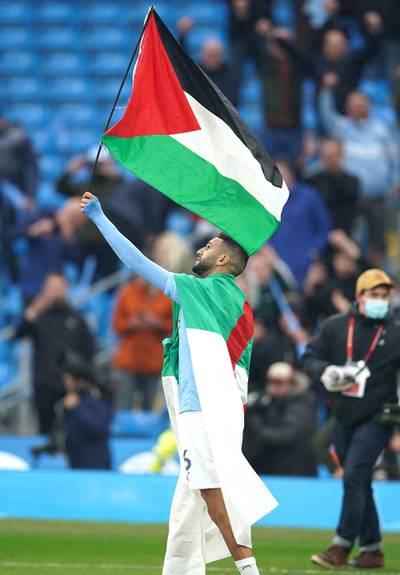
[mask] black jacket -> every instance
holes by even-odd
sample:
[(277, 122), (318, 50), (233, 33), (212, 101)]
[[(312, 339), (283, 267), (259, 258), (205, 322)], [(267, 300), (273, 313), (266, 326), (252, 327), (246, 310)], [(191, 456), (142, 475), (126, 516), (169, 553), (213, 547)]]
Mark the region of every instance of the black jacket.
[(381, 409), (384, 403), (397, 403), (397, 371), (400, 366), (400, 322), (390, 314), (383, 320), (373, 320), (359, 314), (354, 305), (348, 313), (335, 315), (328, 319), (322, 324), (321, 329), (311, 340), (303, 357), (303, 370), (311, 377), (314, 382), (320, 382), (321, 375), (327, 366), (332, 364), (342, 366), (346, 363), (346, 344), (348, 324), (351, 314), (356, 318), (353, 344), (354, 348), (354, 361), (364, 359), (366, 353), (380, 324), (384, 323), (384, 329), (377, 346), (367, 364), (371, 374), (367, 381), (364, 397), (360, 398), (354, 398), (343, 395), (339, 392), (329, 393), (329, 398), (332, 402), (333, 415), (343, 424), (351, 427), (373, 418)]
[(271, 475), (296, 476), (317, 476), (316, 462), (311, 447), (311, 438), (315, 430), (316, 424), (315, 420), (316, 402), (313, 394), (309, 390), (305, 392), (278, 399), (270, 397), (269, 393), (263, 392), (249, 399), (246, 412), (243, 447), (244, 454), (257, 473)]
[(33, 345), (34, 374), (33, 379), (35, 387), (51, 387), (61, 391), (63, 387), (61, 365), (61, 361), (64, 354), (69, 351), (75, 352), (88, 361), (92, 359), (94, 352), (94, 340), (81, 314), (66, 303), (54, 306), (40, 314), (34, 322), (24, 319), (17, 329), (15, 337), (28, 337), (32, 339)]

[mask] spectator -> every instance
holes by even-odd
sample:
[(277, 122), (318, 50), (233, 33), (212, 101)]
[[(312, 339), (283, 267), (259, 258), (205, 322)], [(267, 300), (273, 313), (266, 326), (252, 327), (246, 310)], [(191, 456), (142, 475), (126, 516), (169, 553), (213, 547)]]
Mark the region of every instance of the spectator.
[[(15, 197), (20, 196), (19, 202), (22, 207), (31, 209), (34, 203), (38, 179), (38, 170), (37, 161), (29, 139), (23, 127), (7, 121), (0, 106), (0, 255), (13, 282), (17, 282), (18, 272), (17, 260), (12, 248), (10, 235), (11, 230), (17, 219), (17, 209)], [(7, 188), (11, 186), (16, 190), (11, 189), (11, 194), (7, 194)]]
[(105, 470), (111, 468), (111, 458), (109, 446), (109, 440), (112, 417), (111, 405), (104, 396), (101, 389), (96, 380), (90, 366), (77, 356), (70, 354), (63, 363), (63, 379), (65, 391), (65, 395), (62, 401), (64, 417), (65, 446), (70, 468), (75, 469), (101, 469)]
[[(233, 67), (230, 62), (226, 61), (224, 53), (224, 46), (221, 41), (215, 38), (210, 38), (203, 43), (201, 50), (200, 59), (198, 64), (208, 76), (231, 102), (236, 107), (238, 103), (238, 85), (236, 71)], [(194, 19), (187, 17), (183, 17), (177, 23), (177, 27), (180, 33), (179, 40), (182, 46), (187, 49), (186, 40), (187, 35), (194, 24)]]
[(265, 124), (261, 133), (261, 138), (266, 148), (272, 157), (284, 159), (291, 163), (295, 164), (302, 150), (303, 140), (303, 133), (301, 117), (302, 109), (303, 86), (304, 72), (297, 60), (290, 58), (277, 41), (272, 28), (266, 28), (266, 46), (260, 48), (260, 54), (259, 59), (261, 63), (259, 70), (262, 85), (264, 117)]
[(242, 78), (243, 59), (247, 58), (251, 59), (258, 69), (261, 65), (259, 43), (263, 41), (261, 38), (271, 26), (271, 0), (229, 0), (230, 6), (229, 31), (231, 58), (232, 65), (237, 75), (238, 85)]
[(366, 219), (368, 228), (369, 258), (374, 265), (382, 263), (385, 251), (385, 224), (386, 200), (389, 193), (396, 193), (399, 188), (400, 179), (399, 172), (399, 163), (394, 144), (393, 138), (388, 126), (382, 121), (371, 117), (370, 112), (370, 103), (367, 97), (360, 92), (353, 92), (348, 95), (346, 101), (346, 115), (336, 113), (331, 86), (336, 82), (335, 78), (325, 78), (325, 84), (320, 96), (320, 111), (322, 123), (329, 134), (342, 142), (344, 153), (343, 165), (347, 171), (357, 177), (360, 185), (360, 210)]
[(344, 493), (339, 524), (332, 544), (325, 552), (311, 556), (313, 562), (327, 567), (347, 565), (349, 554), (358, 537), (361, 552), (352, 564), (359, 568), (381, 568), (384, 564), (379, 523), (371, 485), (373, 467), (382, 450), (389, 444), (393, 426), (376, 421), (385, 403), (397, 403), (397, 371), (400, 365), (400, 325), (390, 313), (389, 308), (392, 280), (380, 269), (370, 269), (359, 276), (356, 285), (356, 302), (348, 312), (336, 315), (326, 320), (310, 343), (304, 357), (304, 369), (314, 382), (322, 382), (329, 394), (329, 398), (332, 402), (332, 412), (336, 421), (333, 435), (335, 450), (344, 471)]
[(335, 313), (344, 313), (349, 310), (352, 302), (357, 278), (361, 271), (367, 267), (367, 263), (361, 256), (361, 249), (341, 230), (334, 230), (329, 237), (330, 251), (326, 273), (315, 277), (313, 270), (306, 278), (304, 293), (308, 312), (307, 317), (314, 323)]
[(308, 382), (304, 375), (297, 372), (289, 364), (280, 362), (270, 366), (267, 372), (265, 391), (249, 395), (247, 404), (243, 451), (250, 463), (259, 474), (298, 476), (317, 476), (317, 471), (310, 440), (316, 426), (315, 415), (316, 405), (314, 397), (308, 388)]
[[(79, 214), (79, 198), (88, 188), (98, 148), (89, 150), (86, 156), (78, 156), (71, 159), (58, 181), (57, 188), (59, 192), (70, 198), (69, 207), (71, 211), (75, 208)], [(89, 222), (83, 221), (76, 233), (76, 237), (79, 247), (81, 265), (89, 254), (96, 257), (99, 278), (114, 272), (117, 266), (117, 260), (113, 252), (109, 250), (101, 235)], [(93, 189), (107, 210), (112, 197), (122, 184), (123, 180), (113, 160), (102, 149), (93, 179)]]
[(320, 170), (307, 179), (308, 183), (318, 190), (325, 201), (330, 213), (332, 219), (333, 227), (344, 231), (348, 236), (352, 236), (354, 229), (356, 219), (359, 213), (358, 209), (359, 195), (359, 186), (357, 178), (347, 172), (343, 168), (343, 148), (341, 142), (332, 138), (323, 140), (320, 149), (320, 157), (321, 165)]
[(282, 223), (269, 242), (279, 256), (289, 267), (295, 278), (300, 289), (302, 289), (309, 265), (327, 248), (328, 235), (331, 230), (331, 220), (326, 205), (316, 190), (308, 185), (296, 180), (293, 171), (286, 162), (278, 162), (279, 168), (290, 191), (289, 198), (283, 210)]
[(364, 67), (373, 55), (377, 53), (381, 28), (381, 21), (379, 17), (373, 21), (367, 20), (366, 25), (367, 36), (365, 38), (365, 44), (362, 49), (350, 52), (347, 37), (341, 29), (330, 29), (323, 34), (321, 50), (309, 51), (303, 51), (292, 42), (286, 39), (286, 35), (282, 35), (278, 29), (278, 41), (282, 47), (302, 68), (305, 75), (315, 80), (319, 90), (324, 79), (328, 75), (334, 75), (337, 80), (333, 91), (334, 107), (343, 113), (347, 95), (357, 87)]
[(49, 434), (55, 418), (54, 405), (64, 394), (62, 381), (61, 360), (65, 353), (73, 351), (79, 354), (88, 361), (92, 359), (94, 351), (94, 343), (93, 338), (84, 320), (78, 311), (71, 307), (67, 302), (66, 297), (68, 285), (64, 276), (57, 272), (53, 272), (47, 275), (41, 291), (38, 295), (25, 310), (23, 319), (16, 331), (16, 337), (30, 337), (33, 342), (33, 395), (34, 403), (38, 413), (40, 434)]
[(115, 409), (130, 409), (134, 406), (146, 410), (152, 409), (155, 398), (160, 389), (160, 375), (163, 361), (162, 340), (172, 329), (171, 301), (158, 290), (140, 277), (133, 277), (130, 282), (122, 287), (117, 297), (114, 314), (113, 327), (120, 340), (113, 362), (117, 370), (117, 385), (114, 401)]

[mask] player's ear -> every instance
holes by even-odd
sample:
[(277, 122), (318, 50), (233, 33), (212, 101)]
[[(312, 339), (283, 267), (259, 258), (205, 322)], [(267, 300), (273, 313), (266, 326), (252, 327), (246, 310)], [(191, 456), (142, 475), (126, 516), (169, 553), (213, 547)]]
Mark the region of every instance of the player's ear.
[(222, 266), (224, 266), (230, 263), (230, 255), (225, 253), (220, 255), (217, 260), (217, 265)]

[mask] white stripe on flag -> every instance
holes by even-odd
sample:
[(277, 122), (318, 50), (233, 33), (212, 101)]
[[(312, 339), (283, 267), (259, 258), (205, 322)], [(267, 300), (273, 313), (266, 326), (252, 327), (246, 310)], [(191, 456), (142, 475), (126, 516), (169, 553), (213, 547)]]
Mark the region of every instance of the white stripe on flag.
[(190, 95), (185, 93), (188, 101), (202, 129), (198, 131), (170, 135), (175, 139), (194, 153), (214, 165), (220, 174), (237, 182), (245, 189), (269, 212), (280, 222), (283, 207), (287, 200), (289, 193), (285, 182), (282, 188), (276, 187), (266, 179), (259, 163), (248, 149), (225, 122), (209, 111)]

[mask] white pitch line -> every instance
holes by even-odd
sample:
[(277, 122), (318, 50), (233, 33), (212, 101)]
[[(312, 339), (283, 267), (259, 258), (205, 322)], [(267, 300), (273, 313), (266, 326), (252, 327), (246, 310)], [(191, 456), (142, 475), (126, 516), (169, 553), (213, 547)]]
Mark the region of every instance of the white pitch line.
[[(109, 564), (105, 563), (101, 564), (60, 563), (50, 562), (36, 562), (0, 561), (0, 567), (13, 567), (34, 568), (71, 569), (101, 569), (128, 570), (130, 569), (138, 571), (155, 571), (160, 572), (162, 568), (161, 564), (151, 566), (128, 564)], [(327, 575), (331, 574), (338, 575), (365, 575), (365, 572), (355, 570), (352, 568), (345, 570), (328, 570), (324, 568), (318, 569), (295, 569), (297, 568), (285, 569), (272, 566), (267, 569), (259, 568), (260, 572), (267, 574), (296, 575)], [(207, 572), (218, 573), (232, 573), (232, 568), (222, 567), (213, 567), (211, 566), (207, 568)], [(384, 572), (384, 575), (399, 575), (399, 572)], [(378, 572), (371, 570), (368, 575), (373, 575)]]

